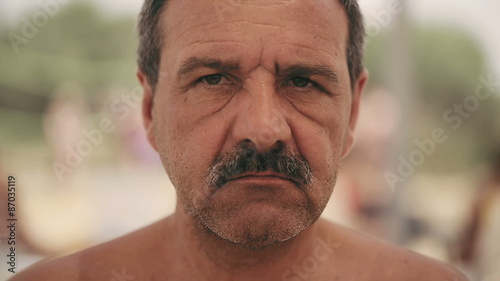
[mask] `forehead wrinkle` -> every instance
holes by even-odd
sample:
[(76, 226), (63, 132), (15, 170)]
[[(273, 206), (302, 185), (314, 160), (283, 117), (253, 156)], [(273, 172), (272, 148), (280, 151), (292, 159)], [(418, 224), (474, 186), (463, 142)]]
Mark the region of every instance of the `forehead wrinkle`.
[[(306, 28), (296, 20), (280, 19), (283, 24), (273, 24), (262, 22), (258, 22), (247, 20), (242, 19), (240, 20), (234, 20), (227, 22), (215, 22), (203, 23), (189, 27), (176, 36), (172, 43), (176, 43), (178, 41), (189, 32), (199, 28), (206, 28), (211, 26), (224, 24), (231, 25), (239, 25), (247, 23), (250, 24), (260, 26), (267, 28), (278, 29), (283, 29), (289, 31), (292, 29), (307, 33), (310, 36), (315, 39), (319, 39), (328, 42), (336, 41), (329, 37), (324, 36), (321, 32), (317, 33), (313, 33), (310, 28)], [(169, 34), (175, 27), (174, 23), (169, 29)], [(324, 27), (317, 26), (319, 28), (324, 31)], [(293, 23), (293, 26), (288, 23)], [(331, 26), (330, 24), (326, 26)]]
[(258, 8), (266, 8), (264, 9), (273, 8), (280, 7), (278, 8), (286, 7), (290, 6), (292, 1), (288, 0), (281, 0), (281, 3), (276, 3), (272, 4), (266, 3), (268, 2), (267, 0), (265, 4), (261, 4), (247, 1), (243, 1), (241, 2), (241, 6), (253, 7)]
[[(210, 44), (236, 44), (246, 46), (248, 45), (243, 42), (239, 41), (223, 40), (199, 40), (197, 41), (191, 42), (184, 45), (180, 48), (181, 51), (188, 47), (193, 47), (197, 45)], [(325, 54), (329, 57), (333, 59), (337, 66), (338, 64), (338, 57), (337, 59), (338, 52), (335, 51), (335, 54), (323, 49), (310, 47), (311, 46), (306, 46), (302, 44), (286, 42), (282, 45), (288, 45), (309, 50), (316, 52), (320, 52)], [(260, 61), (264, 60), (265, 45), (261, 37), (261, 42)], [(231, 52), (235, 55), (239, 55), (236, 52)]]
[[(212, 23), (206, 23), (193, 26), (188, 28), (180, 33), (172, 42), (173, 43), (177, 43), (183, 36), (188, 35), (189, 32), (199, 28), (207, 29), (208, 27), (216, 25), (220, 25), (222, 23), (216, 23), (210, 22)], [(279, 28), (282, 26), (276, 26), (276, 25), (261, 23), (263, 24), (250, 22), (250, 21), (239, 20), (237, 21), (227, 22), (224, 24), (236, 24), (240, 22), (247, 22), (256, 25), (261, 25), (267, 28), (271, 27), (272, 28)], [(172, 30), (175, 27), (171, 27)], [(205, 40), (208, 41), (210, 40)]]
[[(321, 39), (328, 42), (332, 41), (332, 38), (327, 37), (320, 34), (315, 34), (309, 30), (311, 29), (309, 28), (305, 28), (304, 25), (299, 22), (295, 20), (279, 19), (285, 24), (283, 25), (278, 25), (274, 24), (264, 23), (253, 22), (249, 20), (235, 20), (229, 23), (230, 24), (247, 23), (256, 25), (260, 25), (266, 27), (271, 27), (277, 29), (282, 28), (280, 29), (284, 29), (288, 31), (292, 29), (294, 29), (307, 32), (310, 35), (314, 38)], [(294, 26), (286, 25), (287, 23), (291, 23), (295, 24)], [(324, 31), (323, 27), (317, 27), (323, 29)], [(328, 25), (326, 26), (330, 26), (332, 25)]]
[(267, 23), (261, 22), (256, 22), (248, 20), (234, 20), (230, 22), (227, 22), (227, 24), (239, 24), (243, 23), (244, 24), (246, 23), (254, 25), (262, 26), (268, 28), (266, 27), (277, 28), (285, 28), (285, 27), (280, 25)]
[(185, 49), (187, 47), (192, 47), (197, 45), (210, 44), (218, 43), (219, 44), (237, 44), (246, 46), (246, 44), (245, 43), (240, 41), (224, 40), (198, 40), (193, 42), (187, 43), (184, 45), (180, 47), (180, 49), (181, 51)]
[[(179, 49), (182, 50), (189, 46), (190, 47), (195, 46), (193, 45), (210, 44), (214, 43), (227, 44), (237, 44), (247, 46), (245, 42), (234, 40), (196, 40), (198, 41), (191, 42), (184, 45)], [(333, 51), (336, 53), (333, 53), (326, 50), (318, 48), (315, 48), (301, 44), (297, 43), (285, 42), (287, 43), (281, 43), (284, 45), (288, 45), (310, 50), (316, 52), (318, 51), (323, 53), (327, 55), (332, 58), (336, 63), (337, 61), (338, 50)], [(262, 60), (263, 57), (263, 53), (266, 46), (265, 45), (262, 38), (260, 40), (261, 47), (261, 51), (260, 56)]]
[[(184, 35), (194, 29), (207, 26), (207, 24), (197, 24), (199, 25), (192, 26), (184, 30), (179, 34), (176, 37), (172, 42), (173, 43), (177, 43), (178, 40)], [(175, 30), (176, 24), (172, 24), (172, 26), (168, 29), (167, 34), (172, 34), (172, 30)], [(164, 36), (165, 39), (169, 37), (168, 36)], [(165, 21), (167, 20), (165, 19), (164, 19)]]
[(332, 54), (326, 50), (325, 50), (318, 48), (313, 48), (309, 46), (306, 46), (302, 44), (294, 43), (293, 43), (288, 42), (284, 44), (288, 44), (297, 47), (307, 49), (314, 51), (319, 51), (323, 53), (328, 55), (328, 56), (333, 58), (336, 63), (336, 55), (338, 54), (335, 50), (335, 55)]
[[(186, 16), (176, 16), (178, 13), (163, 17), (164, 25), (168, 27), (168, 34), (175, 33), (175, 29), (180, 26), (193, 25), (180, 32), (172, 42), (175, 42), (180, 39), (195, 28), (209, 27), (218, 24), (220, 25), (240, 22), (245, 23), (261, 24), (269, 28), (282, 26), (285, 30), (295, 29), (306, 32), (314, 38), (321, 39), (330, 42), (338, 40), (324, 35), (335, 34), (332, 29), (337, 29), (342, 26), (345, 20), (340, 24), (336, 18), (337, 12), (341, 13), (339, 18), (346, 19), (343, 10), (339, 3), (332, 6), (332, 0), (320, 1), (313, 5), (301, 6), (297, 6), (298, 1), (289, 1), (287, 0), (274, 3), (246, 1), (238, 1), (229, 5), (231, 9), (236, 9), (237, 11), (222, 18), (217, 13), (217, 8), (213, 4), (204, 8), (181, 4), (175, 8), (186, 11), (191, 10)], [(291, 11), (280, 18), (273, 17), (277, 24), (267, 24), (271, 19), (267, 16), (285, 9)], [(311, 13), (315, 15), (313, 20), (308, 20), (308, 25), (301, 21), (304, 13)], [(241, 18), (225, 22), (223, 20), (233, 16)], [(165, 12), (172, 12), (175, 7), (169, 7)], [(246, 13), (248, 7), (252, 13), (247, 15)], [(319, 31), (313, 33), (309, 27), (313, 27), (313, 31)], [(200, 17), (196, 12), (203, 12)], [(217, 4), (222, 4), (227, 3), (224, 1)], [(257, 19), (261, 23), (255, 23)], [(201, 21), (204, 23), (195, 24)]]

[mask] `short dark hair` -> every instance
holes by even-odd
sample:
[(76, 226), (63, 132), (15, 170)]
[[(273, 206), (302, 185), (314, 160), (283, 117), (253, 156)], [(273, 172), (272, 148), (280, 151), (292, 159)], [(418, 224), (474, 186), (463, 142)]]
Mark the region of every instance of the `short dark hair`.
[[(145, 0), (140, 16), (138, 27), (139, 37), (138, 60), (138, 66), (144, 74), (153, 90), (158, 82), (160, 56), (163, 35), (161, 25), (161, 16), (163, 11), (168, 4), (168, 0)], [(363, 70), (363, 53), (365, 32), (362, 15), (357, 0), (338, 0), (342, 5), (349, 21), (349, 31), (346, 54), (350, 78), (352, 87)]]

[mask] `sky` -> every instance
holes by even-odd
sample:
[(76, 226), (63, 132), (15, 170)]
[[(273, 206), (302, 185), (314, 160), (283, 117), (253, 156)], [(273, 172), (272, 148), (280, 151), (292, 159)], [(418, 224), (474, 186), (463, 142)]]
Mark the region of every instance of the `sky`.
[[(500, 78), (500, 38), (498, 31), (500, 24), (500, 1), (494, 0), (402, 0), (407, 2), (407, 9), (405, 9), (412, 18), (420, 22), (429, 23), (437, 22), (454, 24), (468, 31), (481, 45), (488, 58), (489, 66), (496, 76)], [(59, 3), (69, 2), (78, 0), (0, 0), (0, 16), (14, 22), (21, 17), (26, 10), (32, 9), (39, 9), (40, 3), (44, 3), (57, 1)], [(137, 15), (144, 0), (84, 0), (95, 2), (104, 9), (114, 14), (126, 14)], [(358, 0), (368, 21), (377, 21), (377, 16), (383, 14), (395, 0)]]

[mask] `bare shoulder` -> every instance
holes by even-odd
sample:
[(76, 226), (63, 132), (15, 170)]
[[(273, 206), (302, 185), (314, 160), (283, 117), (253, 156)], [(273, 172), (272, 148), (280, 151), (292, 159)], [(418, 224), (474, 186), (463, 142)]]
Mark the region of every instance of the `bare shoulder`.
[(155, 224), (114, 240), (87, 249), (64, 257), (49, 259), (42, 261), (15, 275), (8, 281), (76, 281), (99, 280), (133, 280), (137, 276), (145, 276), (145, 269), (154, 257), (151, 254), (151, 249), (155, 248), (155, 240), (152, 236), (157, 232), (157, 224)]
[[(391, 244), (381, 240), (329, 222), (327, 222), (328, 226), (328, 232), (335, 233), (334, 237), (339, 246), (337, 250), (339, 259), (346, 263), (346, 268), (351, 268), (350, 272), (343, 272), (352, 276), (354, 274), (360, 276), (359, 280), (414, 281), (469, 281), (465, 276), (450, 266), (444, 263), (414, 252)], [(356, 267), (349, 266), (349, 264), (356, 264)], [(324, 233), (325, 237), (328, 237), (329, 233)]]
[(118, 263), (111, 253), (115, 253), (117, 257), (123, 256), (114, 245), (123, 244), (121, 239), (117, 239), (73, 254), (61, 257), (47, 259), (33, 265), (25, 270), (18, 273), (8, 281), (30, 281), (34, 280), (41, 281), (76, 281), (99, 280), (113, 280), (113, 271)]

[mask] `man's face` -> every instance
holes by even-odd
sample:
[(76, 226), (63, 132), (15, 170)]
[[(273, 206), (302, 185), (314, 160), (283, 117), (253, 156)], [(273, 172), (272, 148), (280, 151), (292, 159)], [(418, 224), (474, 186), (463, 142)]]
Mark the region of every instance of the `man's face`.
[(196, 221), (198, 225), (226, 239), (248, 247), (257, 248), (290, 239), (312, 224), (320, 215), (326, 205), (333, 190), (340, 161), (351, 145), (359, 95), (365, 80), (364, 75), (357, 81), (355, 89), (351, 89), (345, 52), (348, 34), (347, 19), (338, 1), (272, 0), (249, 1), (233, 0), (171, 0), (161, 22), (164, 33), (159, 79), (153, 99), (143, 76), (146, 93), (144, 108), (145, 123), (151, 143), (159, 152), (165, 167), (178, 193), (179, 203)]

